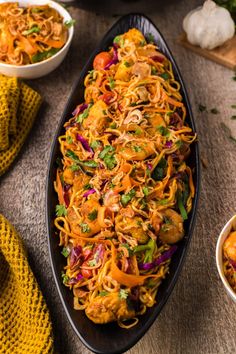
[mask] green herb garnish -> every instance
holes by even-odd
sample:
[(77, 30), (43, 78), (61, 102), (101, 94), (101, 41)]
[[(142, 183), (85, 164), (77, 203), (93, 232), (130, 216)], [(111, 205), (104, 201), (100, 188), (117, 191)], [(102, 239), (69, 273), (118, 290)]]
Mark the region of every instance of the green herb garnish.
[(104, 290), (100, 291), (98, 295), (103, 297), (104, 296), (108, 295), (108, 292)]
[(169, 78), (170, 80), (170, 75), (166, 72), (159, 74), (160, 78), (161, 76), (166, 82)]
[(92, 221), (94, 221), (97, 217), (98, 213), (97, 209), (94, 209), (93, 211), (88, 214), (88, 219)]
[(22, 32), (23, 35), (26, 36), (34, 33), (38, 33), (40, 32), (40, 28), (38, 26), (34, 26), (30, 29)]
[(119, 294), (119, 298), (122, 299), (127, 299), (129, 292), (128, 294), (128, 290), (122, 289), (120, 289)]
[(139, 152), (143, 150), (142, 147), (138, 146), (139, 145), (134, 145), (133, 147), (132, 145), (132, 149), (136, 152)]
[(111, 77), (108, 78), (109, 82), (109, 85), (112, 90), (113, 90), (115, 86), (115, 82), (113, 78)]
[(88, 224), (86, 223), (80, 223), (79, 225), (81, 229), (82, 232), (85, 233), (89, 233), (91, 230)]
[(201, 104), (199, 104), (198, 107), (200, 112), (203, 112), (207, 110), (206, 106), (205, 106)]
[(99, 158), (103, 160), (107, 168), (111, 170), (112, 169), (116, 166), (117, 162), (115, 158), (115, 148), (110, 145), (106, 145), (103, 150), (102, 150), (98, 156)]
[(156, 127), (156, 130), (163, 136), (164, 136), (168, 137), (170, 134), (170, 133), (169, 129), (161, 125), (160, 125)]
[(66, 247), (64, 247), (61, 253), (64, 257), (68, 257), (68, 256), (70, 253), (70, 249)]
[(125, 61), (124, 64), (126, 67), (130, 67), (131, 65), (129, 62)]
[(72, 144), (73, 142), (73, 141), (72, 137), (68, 135), (66, 138), (66, 140), (68, 144)]
[(146, 37), (148, 42), (150, 43), (154, 43), (155, 39), (153, 34), (151, 33), (147, 33)]
[(146, 187), (143, 187), (143, 192), (145, 196), (148, 196), (149, 192), (149, 191), (148, 187), (144, 186)]
[(65, 27), (69, 29), (70, 28), (76, 23), (76, 20), (72, 19), (64, 22)]
[(127, 193), (122, 195), (121, 198), (121, 204), (125, 207), (132, 199), (136, 194), (135, 190), (133, 189), (131, 190), (129, 190), (131, 191)]
[(158, 71), (157, 71), (156, 67), (152, 66), (151, 69), (151, 75), (157, 75)]
[(39, 52), (37, 53), (32, 56), (32, 62), (35, 63), (40, 62), (49, 58), (56, 54), (60, 49), (58, 48), (53, 48), (47, 51), (41, 52)]
[(62, 280), (64, 285), (66, 285), (70, 279), (68, 275), (66, 275), (63, 271), (61, 274)]
[(183, 198), (183, 194), (180, 192), (178, 192), (177, 197), (177, 204), (180, 212), (183, 219), (183, 220), (187, 220), (188, 219), (187, 212), (185, 208)]
[(96, 141), (93, 141), (90, 145), (92, 149), (96, 149), (100, 146), (100, 142), (95, 140)]
[(94, 258), (92, 261), (91, 259), (88, 263), (89, 266), (92, 267), (96, 266), (97, 264), (97, 262)]
[(79, 123), (82, 123), (84, 119), (86, 119), (88, 117), (90, 109), (92, 105), (93, 104), (89, 104), (87, 108), (82, 112), (84, 113), (79, 114), (77, 118), (76, 117), (76, 121)]
[(68, 215), (67, 214), (67, 210), (65, 206), (63, 205), (56, 205), (56, 215), (59, 217)]

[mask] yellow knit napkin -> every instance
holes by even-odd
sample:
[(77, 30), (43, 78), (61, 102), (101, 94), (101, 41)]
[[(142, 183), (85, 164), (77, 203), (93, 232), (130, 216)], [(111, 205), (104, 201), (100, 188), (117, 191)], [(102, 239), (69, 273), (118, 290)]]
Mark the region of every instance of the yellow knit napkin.
[(11, 224), (0, 214), (0, 354), (49, 354), (53, 353), (53, 344), (52, 327), (48, 310), (41, 292), (28, 263), (21, 239)]
[[(32, 126), (41, 103), (41, 96), (35, 91), (22, 82), (17, 82), (8, 77), (0, 76), (0, 150), (0, 172), (0, 176), (6, 172), (17, 155), (21, 148)], [(1, 85), (3, 85), (4, 89), (1, 89)], [(14, 133), (16, 130), (15, 135), (9, 135)], [(16, 111), (17, 113), (17, 122), (16, 119)]]

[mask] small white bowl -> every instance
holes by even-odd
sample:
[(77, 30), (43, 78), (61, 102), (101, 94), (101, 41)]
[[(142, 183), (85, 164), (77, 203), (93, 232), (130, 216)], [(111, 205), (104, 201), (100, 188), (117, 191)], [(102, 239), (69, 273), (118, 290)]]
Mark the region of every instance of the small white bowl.
[[(32, 79), (41, 77), (46, 75), (51, 72), (59, 66), (65, 57), (69, 49), (72, 39), (74, 32), (74, 25), (68, 29), (68, 37), (67, 41), (61, 50), (51, 57), (41, 62), (32, 64), (23, 65), (19, 66), (0, 62), (0, 73), (12, 77), (16, 77), (28, 79)], [(54, 1), (50, 0), (19, 0), (18, 2), (20, 6), (35, 5), (48, 5), (57, 10), (63, 18), (64, 22), (72, 19), (69, 13), (59, 4)], [(12, 0), (0, 0), (0, 3), (8, 2), (12, 2)]]
[(218, 271), (221, 279), (226, 290), (228, 294), (233, 300), (235, 303), (236, 301), (236, 294), (231, 287), (228, 282), (224, 274), (223, 269), (223, 246), (224, 242), (228, 236), (232, 229), (236, 231), (236, 215), (234, 215), (226, 224), (222, 230), (219, 236), (216, 247), (216, 262)]

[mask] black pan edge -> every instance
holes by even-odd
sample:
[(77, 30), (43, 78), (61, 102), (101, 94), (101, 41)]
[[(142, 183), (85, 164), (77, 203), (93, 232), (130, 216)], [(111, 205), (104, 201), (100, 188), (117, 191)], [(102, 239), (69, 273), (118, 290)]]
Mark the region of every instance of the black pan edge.
[[(168, 299), (175, 285), (182, 268), (183, 264), (193, 231), (196, 219), (196, 213), (199, 196), (200, 180), (200, 172), (199, 151), (198, 142), (194, 143), (191, 150), (191, 164), (195, 171), (194, 176), (194, 182), (196, 190), (192, 211), (185, 227), (186, 231), (185, 237), (172, 261), (170, 274), (161, 286), (161, 294), (156, 305), (150, 310), (148, 315), (144, 315), (140, 317), (140, 326), (135, 328), (134, 332), (130, 330), (119, 330), (113, 325), (108, 325), (100, 326), (92, 324), (81, 311), (77, 311), (73, 310), (71, 302), (71, 292), (62, 284), (60, 274), (62, 267), (61, 265), (64, 261), (57, 245), (58, 241), (54, 235), (53, 222), (55, 206), (55, 193), (53, 189), (53, 182), (55, 178), (55, 160), (58, 153), (58, 138), (63, 128), (64, 123), (70, 116), (73, 109), (81, 100), (79, 91), (83, 89), (83, 79), (90, 68), (95, 55), (102, 50), (105, 50), (111, 43), (111, 39), (133, 27), (140, 29), (144, 33), (152, 33), (160, 49), (165, 53), (172, 63), (175, 76), (181, 85), (181, 90), (187, 110), (188, 122), (195, 133), (196, 130), (194, 120), (188, 96), (180, 73), (176, 63), (163, 37), (152, 21), (142, 14), (129, 14), (119, 19), (106, 34), (98, 46), (93, 52), (81, 72), (73, 87), (60, 121), (52, 144), (48, 167), (46, 190), (46, 218), (49, 254), (52, 269), (57, 289), (66, 314), (74, 330), (84, 345), (94, 352), (100, 354), (110, 354), (123, 353), (132, 347), (146, 332), (155, 320)], [(89, 342), (84, 331), (83, 322), (85, 327), (90, 330), (95, 331)], [(114, 338), (117, 334), (121, 337)], [(107, 335), (104, 334), (104, 328)], [(80, 318), (79, 322), (76, 317)]]

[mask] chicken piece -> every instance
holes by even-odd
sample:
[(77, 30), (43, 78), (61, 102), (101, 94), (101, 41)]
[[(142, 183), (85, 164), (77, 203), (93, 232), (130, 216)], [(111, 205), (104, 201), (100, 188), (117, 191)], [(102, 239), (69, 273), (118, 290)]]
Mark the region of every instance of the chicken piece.
[(231, 232), (225, 241), (223, 247), (224, 254), (225, 254), (227, 258), (235, 262), (236, 262), (236, 231), (232, 232)]
[(132, 74), (132, 70), (131, 63), (129, 63), (126, 61), (122, 61), (119, 65), (116, 72), (115, 76), (115, 80), (119, 80), (127, 82), (129, 81)]
[(135, 43), (135, 45), (139, 46), (141, 44), (146, 42), (144, 37), (142, 33), (138, 30), (134, 28), (131, 29), (123, 35), (124, 40), (129, 40), (127, 41)]
[(74, 173), (68, 166), (63, 172), (63, 176), (64, 182), (71, 185), (73, 184), (74, 177)]
[(87, 317), (95, 323), (102, 324), (114, 321), (121, 320), (125, 320), (133, 318), (135, 315), (135, 310), (128, 308), (127, 301), (121, 298), (120, 297), (118, 292), (114, 292), (109, 294), (105, 296), (99, 296), (95, 298), (88, 306), (85, 310)]
[(183, 238), (184, 234), (183, 224), (183, 220), (180, 214), (179, 214), (175, 211), (171, 209), (166, 209), (162, 214), (164, 223), (162, 224), (160, 232), (159, 231), (159, 236), (160, 240), (164, 243), (173, 244), (179, 241)]
[[(97, 215), (98, 211), (101, 206), (100, 205), (97, 201), (93, 199), (89, 199), (83, 204), (77, 214), (74, 208), (68, 208), (67, 211), (67, 218), (69, 222), (71, 227), (71, 231), (80, 236), (85, 237), (90, 237), (100, 232), (101, 228), (100, 224), (98, 222)], [(81, 215), (81, 218), (78, 217), (78, 213), (80, 217)]]
[(140, 142), (133, 141), (129, 143), (124, 147), (119, 150), (119, 154), (126, 160), (134, 160), (141, 161), (145, 159), (154, 153), (155, 153), (155, 149), (154, 144), (153, 142), (149, 142), (148, 144), (140, 141)]
[(127, 234), (131, 236), (135, 239), (136, 239), (139, 244), (145, 244), (147, 243), (149, 238), (148, 236), (143, 229), (142, 226), (143, 221), (141, 217), (135, 217), (131, 218), (129, 217), (125, 217), (122, 215), (118, 215), (115, 219), (116, 224), (115, 228), (116, 232), (122, 232), (123, 234)]
[(136, 62), (132, 67), (132, 74), (136, 75), (140, 77), (140, 79), (143, 79), (151, 75), (151, 66), (146, 63)]
[(148, 118), (149, 123), (155, 128), (159, 126), (162, 126), (166, 127), (166, 125), (165, 121), (160, 114), (156, 114), (151, 116)]
[(106, 128), (109, 122), (106, 114), (104, 114), (106, 110), (108, 107), (104, 101), (102, 100), (98, 100), (91, 108), (89, 112), (89, 116), (88, 117), (84, 119), (83, 124), (84, 128), (89, 129), (89, 128), (94, 130), (94, 132), (100, 132)]

